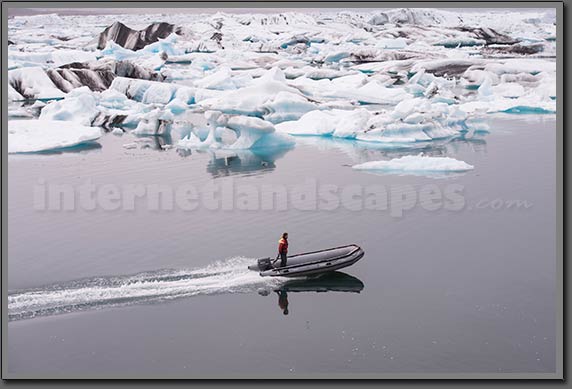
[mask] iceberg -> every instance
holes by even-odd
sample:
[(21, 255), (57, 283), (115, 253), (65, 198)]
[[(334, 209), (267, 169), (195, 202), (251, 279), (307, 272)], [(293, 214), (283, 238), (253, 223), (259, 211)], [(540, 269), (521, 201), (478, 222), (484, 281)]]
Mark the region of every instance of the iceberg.
[(97, 140), (101, 135), (101, 129), (94, 127), (88, 127), (72, 122), (49, 120), (8, 120), (8, 153), (28, 153), (60, 149), (79, 145)]
[(118, 45), (127, 49), (136, 51), (141, 49), (152, 43), (157, 42), (159, 39), (168, 37), (174, 30), (174, 25), (167, 23), (153, 23), (143, 30), (138, 31), (134, 30), (119, 22), (115, 22), (101, 33), (98, 38), (98, 48), (103, 49), (109, 40)]
[(343, 110), (339, 109), (310, 111), (298, 120), (282, 122), (276, 125), (276, 131), (293, 135), (305, 135), (328, 136), (350, 139), (355, 139), (367, 142), (384, 142), (407, 143), (440, 139), (456, 136), (469, 128), (471, 123), (467, 122), (468, 114), (455, 105), (451, 106), (445, 103), (433, 103), (425, 98), (411, 98), (402, 101), (390, 111), (371, 111), (364, 109)]
[(171, 129), (171, 125), (173, 121), (173, 114), (168, 110), (164, 111), (158, 108), (150, 112), (144, 114), (140, 116), (137, 126), (132, 132), (133, 134), (140, 135), (164, 135), (169, 133)]
[[(290, 147), (296, 134), (354, 140), (356, 144), (371, 148), (423, 148), (427, 143), (464, 137), (466, 133), (486, 131), (487, 113), (548, 114), (556, 112), (556, 38), (555, 15), (545, 10), (521, 12), (460, 11), (401, 9), (263, 14), (218, 13), (214, 14), (122, 15), (117, 23), (117, 16), (101, 15), (96, 18), (83, 15), (19, 16), (8, 20), (8, 93), (10, 117), (38, 118), (43, 122), (58, 121), (83, 126), (120, 127), (145, 136), (180, 132), (180, 148), (227, 149)], [(43, 106), (14, 103), (30, 99), (57, 100)], [(208, 124), (202, 123), (202, 112)]]
[(98, 101), (92, 92), (86, 87), (81, 87), (70, 92), (65, 99), (50, 102), (46, 106), (42, 108), (39, 119), (43, 121), (46, 120), (53, 121), (57, 120), (68, 121), (72, 121), (85, 126), (90, 126), (98, 113), (97, 107)]
[(285, 91), (281, 91), (264, 103), (262, 109), (266, 112), (263, 116), (265, 120), (275, 124), (285, 121), (297, 120), (306, 113), (319, 108), (316, 104), (311, 102), (306, 98), (300, 95)]
[(59, 49), (43, 52), (38, 52), (16, 51), (10, 50), (8, 53), (8, 58), (12, 65), (12, 67), (37, 67), (48, 68), (57, 67), (68, 64), (73, 63), (92, 61), (96, 61), (96, 53), (90, 51), (67, 49)]
[(167, 104), (177, 97), (188, 105), (194, 103), (194, 89), (187, 86), (169, 83), (164, 83), (155, 81), (139, 80), (121, 77), (117, 77), (113, 81), (110, 88), (123, 94), (129, 98), (141, 103), (150, 104), (154, 103)]
[(16, 69), (8, 71), (8, 82), (13, 89), (22, 96), (27, 99), (57, 99), (65, 96), (64, 92), (57, 88), (41, 67), (28, 67), (24, 68)]
[[(181, 149), (202, 149), (206, 148), (238, 150), (273, 148), (287, 148), (292, 147), (295, 143), (294, 139), (286, 134), (276, 133), (275, 127), (272, 123), (256, 117), (242, 116), (233, 116), (221, 115), (221, 112), (213, 111), (208, 111), (204, 113), (208, 121), (208, 136), (203, 140), (194, 132), (184, 137), (177, 143), (177, 147)], [(231, 143), (223, 143), (220, 134), (226, 130), (233, 131), (236, 135), (236, 140)]]
[(390, 173), (407, 174), (442, 173), (453, 172), (466, 172), (475, 168), (463, 161), (448, 157), (431, 157), (420, 154), (415, 156), (411, 155), (405, 156), (387, 161), (374, 161), (366, 162), (361, 164), (353, 165), (352, 168), (358, 170), (366, 170), (381, 171)]

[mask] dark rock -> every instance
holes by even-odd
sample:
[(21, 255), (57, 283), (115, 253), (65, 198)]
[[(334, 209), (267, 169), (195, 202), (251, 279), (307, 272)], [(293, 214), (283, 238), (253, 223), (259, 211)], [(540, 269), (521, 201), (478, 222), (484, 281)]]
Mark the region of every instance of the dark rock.
[(97, 49), (103, 49), (109, 40), (113, 41), (124, 48), (137, 51), (150, 44), (156, 42), (160, 39), (164, 39), (175, 30), (175, 26), (168, 23), (153, 23), (143, 30), (138, 31), (130, 28), (119, 22), (115, 22), (104, 30), (99, 36)]

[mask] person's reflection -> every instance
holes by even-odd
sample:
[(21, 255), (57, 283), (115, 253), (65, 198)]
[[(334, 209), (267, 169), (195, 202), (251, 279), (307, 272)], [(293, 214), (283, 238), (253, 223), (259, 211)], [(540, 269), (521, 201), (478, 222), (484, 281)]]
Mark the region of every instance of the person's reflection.
[(282, 309), (284, 315), (288, 315), (289, 311), (288, 310), (288, 298), (287, 293), (285, 288), (281, 289), (276, 291), (279, 297), (278, 302), (279, 307)]

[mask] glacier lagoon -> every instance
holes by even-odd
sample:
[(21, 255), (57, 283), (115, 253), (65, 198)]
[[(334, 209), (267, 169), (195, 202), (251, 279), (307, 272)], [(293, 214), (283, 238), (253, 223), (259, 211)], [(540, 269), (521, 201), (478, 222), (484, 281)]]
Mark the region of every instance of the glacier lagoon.
[[(11, 155), (9, 166), (9, 288), (11, 319), (9, 323), (10, 372), (121, 374), (227, 374), (366, 372), (547, 372), (555, 369), (555, 277), (554, 226), (555, 118), (550, 116), (504, 115), (490, 117), (490, 133), (480, 140), (455, 140), (423, 149), (425, 155), (446, 155), (477, 167), (472, 171), (448, 177), (371, 174), (350, 168), (359, 161), (398, 158), (409, 150), (373, 150), (354, 141), (307, 137), (293, 148), (268, 155), (245, 154), (217, 159), (209, 152), (185, 154), (163, 147), (170, 139), (106, 134), (100, 139), (101, 146), (56, 154)], [(429, 211), (416, 206), (397, 219), (387, 211), (321, 210), (252, 211), (234, 210), (152, 211), (143, 206), (131, 211), (82, 210), (70, 211), (34, 210), (33, 192), (39, 181), (80, 186), (89, 176), (96, 183), (153, 183), (169, 185), (227, 180), (259, 186), (275, 182), (292, 187), (313, 176), (322, 184), (347, 185), (463, 185), (466, 205), (462, 211)], [(267, 282), (245, 268), (256, 258), (272, 254), (281, 231), (290, 231), (292, 251), (299, 252), (355, 242), (367, 252), (365, 258), (346, 272), (364, 285), (344, 292), (345, 281), (331, 289), (318, 286), (288, 293), (289, 315), (283, 315), (275, 292), (283, 283)], [(492, 201), (526, 200), (530, 207), (492, 207)], [(125, 142), (144, 139), (135, 149), (124, 149)]]

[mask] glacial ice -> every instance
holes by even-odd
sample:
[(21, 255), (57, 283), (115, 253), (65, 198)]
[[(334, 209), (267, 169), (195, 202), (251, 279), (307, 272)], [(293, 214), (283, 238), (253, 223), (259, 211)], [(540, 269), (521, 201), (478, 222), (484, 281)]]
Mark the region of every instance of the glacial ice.
[(67, 95), (64, 99), (57, 101), (53, 101), (42, 108), (39, 118), (42, 121), (50, 120), (71, 121), (86, 126), (90, 126), (93, 120), (98, 114), (97, 106), (98, 102), (94, 94), (87, 87), (83, 87), (74, 90)]
[(45, 68), (50, 68), (57, 67), (75, 62), (97, 61), (96, 52), (80, 50), (61, 49), (59, 50), (53, 50), (37, 52), (25, 52), (10, 50), (8, 52), (9, 69), (24, 67), (35, 67), (39, 66)]
[(8, 153), (28, 153), (66, 148), (97, 140), (101, 135), (101, 130), (96, 127), (89, 127), (78, 124), (74, 122), (50, 120), (8, 120)]
[[(13, 102), (31, 99), (54, 100), (44, 106), (11, 106), (10, 117), (38, 117), (41, 122), (61, 121), (84, 126), (120, 127), (141, 135), (164, 135), (174, 128), (184, 128), (185, 138), (178, 139), (180, 148), (230, 148), (291, 147), (294, 135), (311, 135), (351, 139), (379, 148), (381, 143), (410, 148), (418, 142), (431, 142), (487, 129), (486, 115), (498, 112), (548, 114), (556, 112), (555, 16), (548, 11), (465, 12), (433, 9), (396, 9), (368, 11), (287, 12), (278, 14), (167, 14), (142, 17), (138, 15), (99, 15), (96, 19), (78, 15), (19, 16), (9, 20), (8, 99)], [(205, 114), (208, 126), (194, 123), (193, 115)], [(225, 133), (237, 138), (231, 144), (222, 139)]]
[(8, 82), (17, 92), (25, 98), (32, 99), (47, 99), (62, 98), (66, 94), (56, 87), (41, 67), (24, 67), (8, 71)]
[[(208, 130), (206, 138), (203, 141), (197, 133), (193, 132), (179, 141), (177, 147), (183, 149), (192, 149), (217, 148), (224, 149), (241, 150), (263, 148), (285, 148), (292, 147), (295, 143), (294, 139), (288, 135), (277, 133), (274, 125), (270, 122), (256, 117), (232, 115), (231, 116), (223, 115), (217, 111), (208, 111), (204, 114), (208, 122)], [(234, 131), (237, 139), (231, 143), (223, 143), (219, 134), (227, 129)]]
[(421, 154), (417, 155), (409, 155), (387, 161), (372, 161), (352, 166), (353, 169), (360, 170), (365, 170), (382, 171), (391, 173), (410, 174), (436, 173), (453, 172), (462, 172), (471, 170), (475, 167), (465, 162), (448, 157), (438, 157), (424, 156)]

